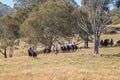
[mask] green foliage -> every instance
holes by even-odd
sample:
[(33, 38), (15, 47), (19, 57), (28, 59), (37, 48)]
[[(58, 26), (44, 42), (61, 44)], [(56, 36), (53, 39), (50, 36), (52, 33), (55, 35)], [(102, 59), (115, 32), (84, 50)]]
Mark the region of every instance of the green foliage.
[(9, 19), (12, 19), (12, 17), (6, 14), (7, 15), (5, 15), (2, 17), (0, 17), (0, 24), (6, 23)]
[(35, 12), (32, 10), (36, 10), (36, 6), (32, 5), (33, 6), (24, 7), (26, 8), (20, 9), (18, 7), (16, 14), (14, 15), (14, 19), (15, 19), (21, 24), (27, 19), (30, 13)]
[(70, 23), (74, 22), (73, 18), (71, 14), (72, 10), (73, 12), (73, 7), (69, 5), (65, 5), (67, 4), (63, 1), (51, 0), (48, 1), (41, 5), (41, 4), (38, 5), (37, 8), (38, 6), (38, 11), (35, 11), (29, 15), (29, 16), (25, 21), (21, 27), (21, 29), (20, 30), (23, 35), (30, 39), (37, 40), (38, 43), (39, 41), (44, 44), (46, 43), (53, 42), (54, 40), (54, 38), (59, 37), (61, 35), (71, 34), (71, 30), (72, 31), (74, 27), (71, 26), (74, 26)]
[(20, 28), (20, 32), (21, 36), (26, 37), (27, 38), (27, 42), (31, 45), (31, 44), (35, 44), (38, 40), (39, 41), (40, 36), (42, 35), (41, 31), (42, 31), (41, 27), (40, 27), (38, 19), (35, 19), (38, 17), (34, 16), (34, 13), (32, 13), (29, 18), (25, 20), (25, 21)]
[(4, 30), (4, 34), (7, 39), (15, 39), (19, 38), (19, 27), (17, 21), (16, 21), (12, 19), (8, 20), (5, 26)]
[(19, 35), (19, 29), (18, 22), (13, 19), (10, 19), (13, 17), (8, 17), (10, 16), (3, 18), (3, 21), (7, 21), (6, 22), (3, 29), (1, 29), (0, 33), (1, 33), (0, 37), (1, 37), (0, 41), (1, 43), (0, 47), (1, 45), (1, 48), (8, 47), (13, 47), (14, 45), (18, 45), (19, 43), (19, 41), (17, 40), (20, 36)]

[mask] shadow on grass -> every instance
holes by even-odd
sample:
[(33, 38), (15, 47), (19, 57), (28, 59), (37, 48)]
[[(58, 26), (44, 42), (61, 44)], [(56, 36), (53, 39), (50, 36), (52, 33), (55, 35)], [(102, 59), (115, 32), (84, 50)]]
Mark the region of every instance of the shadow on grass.
[(120, 53), (116, 53), (118, 54), (114, 54), (111, 56), (120, 57)]
[(120, 57), (120, 53), (116, 53), (118, 54), (101, 54), (101, 57), (108, 57), (106, 58), (115, 57)]
[(120, 31), (120, 27), (117, 27), (113, 29), (117, 30), (115, 31)]

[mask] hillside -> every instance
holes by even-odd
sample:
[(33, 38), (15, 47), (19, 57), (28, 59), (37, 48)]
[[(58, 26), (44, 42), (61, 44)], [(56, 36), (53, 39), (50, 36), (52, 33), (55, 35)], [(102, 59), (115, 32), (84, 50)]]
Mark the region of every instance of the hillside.
[(0, 2), (0, 17), (6, 14), (11, 15), (11, 16), (15, 14), (16, 13), (15, 9), (12, 8)]
[[(10, 58), (4, 59), (2, 55), (0, 57), (0, 72), (1, 72), (0, 76), (0, 80), (41, 80), (119, 80), (120, 78), (119, 73), (120, 75), (120, 47), (116, 47), (100, 48), (100, 54), (98, 57), (94, 57), (92, 56), (93, 50), (93, 43), (89, 43), (89, 47), (91, 48), (85, 49), (79, 49), (75, 52), (71, 52), (61, 53), (60, 51), (58, 55), (56, 55), (52, 52), (51, 54), (38, 54), (38, 57), (36, 58), (31, 58), (27, 56), (27, 47), (22, 48), (25, 44), (26, 43), (21, 43), (19, 47), (17, 47), (19, 48), (14, 50), (13, 58)], [(107, 34), (102, 34), (101, 37), (102, 39), (109, 38), (114, 38), (114, 44), (119, 37), (120, 33), (116, 33), (118, 34), (111, 34), (113, 35)], [(38, 51), (40, 50), (42, 49), (38, 49)], [(82, 45), (83, 44), (79, 45), (82, 46)]]

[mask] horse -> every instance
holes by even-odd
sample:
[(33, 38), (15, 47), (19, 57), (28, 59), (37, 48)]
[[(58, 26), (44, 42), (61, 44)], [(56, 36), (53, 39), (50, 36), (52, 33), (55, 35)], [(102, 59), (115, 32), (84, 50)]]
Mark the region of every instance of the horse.
[(43, 51), (43, 53), (50, 53), (51, 51), (52, 50), (48, 47), (45, 47)]
[(61, 48), (62, 52), (66, 52), (75, 51), (78, 49), (78, 46), (74, 44), (69, 44), (67, 45), (62, 45)]
[(120, 46), (120, 40), (117, 41), (117, 46)]
[(29, 48), (28, 51), (28, 56), (33, 57), (37, 57), (37, 55), (36, 50), (32, 50), (32, 48)]

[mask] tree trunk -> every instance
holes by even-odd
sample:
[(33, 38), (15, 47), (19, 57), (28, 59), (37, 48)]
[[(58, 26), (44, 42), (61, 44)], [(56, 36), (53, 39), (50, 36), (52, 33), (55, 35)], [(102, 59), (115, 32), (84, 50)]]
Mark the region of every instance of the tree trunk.
[(4, 58), (7, 58), (6, 47), (4, 49)]
[(37, 40), (36, 42), (35, 40), (34, 49), (37, 50), (38, 44)]
[(13, 46), (10, 46), (10, 50), (9, 57), (12, 57), (13, 55)]
[(88, 41), (86, 42), (85, 40), (85, 48), (88, 48)]
[(6, 46), (4, 49), (4, 53), (1, 49), (0, 52), (4, 57), (4, 58), (8, 58), (7, 57)]
[(48, 46), (50, 50), (51, 50), (53, 42), (52, 44), (52, 42), (51, 40)]
[(86, 35), (84, 40), (85, 40), (84, 48), (85, 47), (86, 48), (88, 48), (88, 44), (89, 38), (88, 40), (88, 35)]
[(95, 34), (94, 41), (94, 56), (97, 56), (99, 53), (99, 36), (98, 38)]

